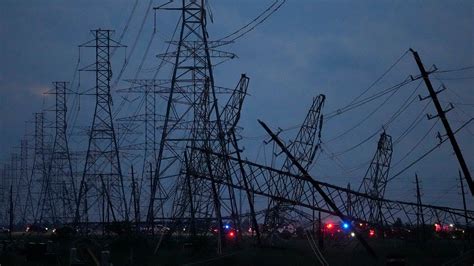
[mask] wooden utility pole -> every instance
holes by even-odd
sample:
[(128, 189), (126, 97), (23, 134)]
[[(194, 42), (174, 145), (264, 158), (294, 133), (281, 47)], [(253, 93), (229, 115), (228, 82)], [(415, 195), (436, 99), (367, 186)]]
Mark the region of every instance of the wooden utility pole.
[(420, 71), (423, 79), (429, 92), (429, 96), (423, 99), (431, 98), (438, 114), (437, 116), (428, 116), (429, 120), (433, 118), (438, 117), (440, 118), (446, 131), (446, 133), (451, 143), (462, 170), (471, 192), (472, 196), (474, 196), (474, 184), (468, 167), (465, 161), (460, 148), (457, 142), (453, 132), (449, 123), (446, 116), (446, 111), (442, 108), (437, 96), (437, 92), (434, 90), (429, 77), (430, 72), (426, 71), (422, 62), (417, 52), (412, 49), (410, 49), (414, 57)]

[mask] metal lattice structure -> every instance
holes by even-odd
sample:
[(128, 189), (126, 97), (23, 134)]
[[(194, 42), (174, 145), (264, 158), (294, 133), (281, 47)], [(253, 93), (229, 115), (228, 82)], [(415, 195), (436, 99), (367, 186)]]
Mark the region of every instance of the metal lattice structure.
[[(366, 194), (375, 198), (384, 198), (385, 191), (389, 174), (391, 160), (393, 151), (392, 146), (392, 139), (385, 131), (381, 133), (377, 146), (377, 150), (362, 181), (358, 191)], [(369, 220), (374, 223), (379, 222), (383, 225), (382, 215), (381, 213), (380, 206), (377, 201), (375, 201), (369, 205)]]
[(28, 186), (29, 184), (28, 179), (29, 181), (28, 166), (28, 141), (26, 138), (22, 138), (20, 144), (20, 166), (18, 178), (16, 181), (15, 198), (14, 204), (16, 211), (16, 217), (17, 221), (23, 223), (28, 222), (25, 220), (26, 216), (25, 210), (27, 210), (27, 203), (24, 195), (28, 195), (29, 190)]
[[(353, 221), (359, 222), (370, 223), (370, 213), (367, 208), (368, 204), (374, 201), (380, 202), (382, 218), (385, 224), (392, 225), (398, 217), (411, 225), (416, 225), (418, 209), (418, 204), (413, 202), (400, 201), (376, 198), (360, 192), (337, 186), (300, 175), (295, 174), (245, 160), (204, 150), (198, 150), (199, 152), (209, 154), (213, 160), (218, 157), (226, 157), (230, 160), (232, 172), (235, 181), (232, 185), (235, 189), (246, 190), (244, 183), (248, 184), (249, 189), (252, 194), (263, 197), (270, 197), (280, 201), (333, 215), (337, 215), (331, 207), (326, 203), (324, 199), (317, 195), (317, 200), (313, 204), (313, 196), (314, 186), (320, 186), (347, 218)], [(421, 205), (427, 225), (428, 224), (440, 223), (443, 224), (462, 224), (464, 217), (466, 217), (472, 222), (474, 219), (474, 211), (468, 211), (466, 216), (464, 214), (464, 210), (440, 206), (428, 205)], [(302, 197), (298, 198), (293, 196), (281, 197), (275, 194), (273, 189), (275, 185), (273, 177), (278, 175), (285, 176), (289, 179), (295, 179), (301, 181), (302, 187)], [(200, 179), (211, 180), (209, 176), (195, 172), (193, 176)], [(348, 215), (349, 209), (346, 199), (349, 194), (352, 202), (352, 215)], [(241, 174), (240, 163), (243, 167), (246, 174), (246, 182)], [(219, 183), (226, 184), (226, 180), (218, 179)]]
[(67, 106), (66, 95), (68, 82), (53, 82), (54, 91), (48, 94), (55, 94), (55, 134), (51, 157), (48, 163), (47, 175), (45, 182), (45, 188), (42, 192), (41, 198), (39, 202), (39, 208), (40, 212), (39, 221), (48, 224), (60, 224), (72, 222), (77, 193), (76, 192), (76, 182), (74, 178), (69, 150), (67, 131)]
[(176, 47), (175, 51), (159, 55), (163, 60), (173, 63), (172, 77), (168, 84), (164, 83), (166, 94), (166, 109), (162, 124), (162, 131), (159, 148), (157, 150), (155, 172), (151, 189), (151, 193), (147, 215), (148, 223), (154, 224), (158, 213), (165, 207), (165, 203), (157, 197), (160, 184), (173, 195), (168, 200), (170, 206), (166, 206), (168, 211), (164, 214), (174, 220), (185, 220), (191, 231), (195, 232), (196, 224), (202, 221), (208, 223), (213, 220), (221, 224), (223, 216), (237, 218), (235, 196), (231, 188), (217, 185), (213, 182), (209, 184), (195, 179), (190, 179), (186, 173), (192, 171), (205, 171), (210, 174), (215, 171), (221, 173), (226, 171), (225, 161), (215, 161), (213, 165), (207, 164), (208, 158), (192, 151), (185, 154), (186, 146), (208, 149), (217, 147), (226, 154), (225, 133), (218, 102), (216, 94), (221, 91), (214, 83), (212, 58), (234, 58), (233, 54), (213, 49), (215, 43), (208, 41), (208, 35), (206, 27), (206, 16), (205, 1), (183, 0), (179, 6), (171, 7), (166, 5), (158, 8), (162, 10), (173, 10), (181, 12), (181, 27), (178, 41), (169, 42)]
[[(157, 70), (162, 71), (162, 63), (171, 68), (170, 79), (156, 79), (158, 71), (152, 79), (139, 79), (127, 80), (132, 86), (120, 91), (144, 95), (135, 114), (114, 120), (111, 91), (112, 67), (111, 58), (116, 48), (124, 46), (112, 39), (113, 31), (100, 29), (91, 31), (95, 38), (80, 46), (95, 49), (95, 62), (79, 70), (95, 72), (95, 106), (90, 127), (84, 130), (88, 137), (87, 152), (77, 155), (86, 160), (79, 167), (71, 162), (67, 128), (67, 82), (54, 82), (55, 108), (55, 136), (51, 151), (45, 136), (45, 118), (43, 113), (35, 113), (34, 152), (29, 156), (27, 138), (21, 140), (20, 154), (13, 153), (8, 163), (3, 164), (0, 173), (0, 223), (15, 222), (21, 225), (34, 224), (40, 227), (71, 225), (80, 233), (103, 234), (157, 233), (160, 229), (159, 248), (164, 238), (179, 230), (178, 242), (185, 236), (206, 236), (192, 239), (206, 239), (212, 232), (217, 234), (218, 254), (226, 241), (224, 232), (236, 233), (235, 243), (242, 240), (243, 232), (255, 233), (260, 244), (260, 238), (268, 236), (270, 240), (287, 224), (297, 225), (294, 235), (299, 235), (299, 229), (318, 228), (320, 240), (324, 239), (322, 220), (335, 218), (352, 226), (346, 233), (356, 237), (371, 254), (376, 255), (364, 237), (364, 230), (382, 232), (382, 236), (392, 237), (384, 229), (402, 228), (408, 230), (416, 227), (423, 235), (430, 224), (448, 225), (455, 229), (466, 229), (474, 220), (474, 211), (467, 210), (464, 198), (464, 209), (423, 204), (417, 175), (416, 180), (417, 202), (385, 199), (393, 150), (391, 137), (383, 131), (369, 167), (357, 190), (318, 181), (309, 171), (320, 148), (323, 123), (324, 94), (315, 97), (295, 138), (285, 143), (263, 122), (259, 122), (271, 138), (274, 150), (271, 167), (244, 159), (239, 145), (241, 129), (238, 125), (250, 80), (244, 73), (233, 90), (217, 86), (213, 74), (215, 66), (237, 56), (219, 49), (244, 35), (266, 19), (269, 9), (244, 27), (217, 41), (211, 41), (207, 30), (208, 4), (205, 0), (168, 1), (154, 10), (174, 10), (180, 13), (177, 39), (170, 40), (167, 52), (156, 56), (162, 61)], [(420, 78), (424, 79), (472, 193), (472, 179), (452, 131), (430, 83), (426, 72), (417, 53), (412, 50), (421, 72)], [(152, 43), (154, 34), (145, 50), (144, 62)], [(163, 101), (164, 113), (156, 113), (160, 106), (159, 101)], [(102, 226), (102, 231), (90, 230), (93, 226)], [(351, 238), (345, 233), (346, 239), (334, 241), (339, 244)], [(119, 81), (126, 66), (126, 62), (115, 84)], [(314, 215), (320, 211), (317, 223)], [(312, 234), (305, 230), (308, 240)], [(461, 179), (461, 188), (464, 197), (464, 188)], [(136, 75), (142, 70), (143, 61)], [(130, 175), (123, 173), (129, 168)], [(131, 140), (130, 135), (139, 136)]]
[(31, 171), (28, 177), (27, 184), (27, 192), (25, 196), (25, 201), (23, 213), (23, 220), (36, 222), (38, 212), (36, 204), (38, 200), (41, 193), (41, 189), (44, 187), (44, 183), (46, 175), (46, 159), (45, 154), (46, 152), (44, 142), (44, 113), (40, 112), (41, 113), (35, 113), (34, 149), (32, 166)]
[(96, 102), (92, 125), (90, 129), (87, 153), (78, 193), (76, 208), (75, 219), (75, 223), (95, 221), (108, 222), (120, 220), (128, 220), (128, 212), (121, 167), (116, 135), (113, 122), (111, 107), (112, 102), (110, 81), (112, 76), (111, 62), (110, 59), (111, 48), (123, 46), (111, 39), (112, 30), (106, 30), (98, 29), (91, 31), (96, 38), (80, 46), (95, 48), (95, 63), (83, 69), (85, 71), (90, 71), (95, 72), (95, 94)]
[[(301, 126), (295, 139), (288, 146), (289, 150), (302, 165), (307, 170), (312, 164), (321, 142), (321, 136), (323, 116), (322, 111), (325, 100), (325, 95), (319, 95), (313, 98), (312, 104), (308, 112), (304, 121)], [(271, 198), (269, 198), (268, 213), (266, 219), (266, 223), (267, 227), (276, 230), (278, 224), (284, 223), (286, 214), (283, 209), (289, 210), (288, 206), (281, 206), (282, 202), (276, 202)], [(281, 197), (286, 197), (290, 194), (295, 194), (296, 198), (301, 195), (300, 182), (296, 180), (289, 179), (284, 176), (277, 176), (276, 178), (275, 192)], [(299, 174), (299, 171), (294, 168), (292, 161), (286, 158), (283, 163), (282, 170), (289, 172), (293, 171), (294, 173)]]
[[(140, 114), (120, 118), (116, 120), (123, 123), (129, 128), (131, 132), (135, 132), (140, 129), (144, 132), (138, 134), (143, 136), (143, 141), (138, 143), (133, 143), (129, 145), (123, 145), (119, 148), (124, 151), (133, 151), (140, 152), (141, 163), (137, 163), (141, 170), (138, 175), (133, 177), (132, 191), (135, 212), (136, 222), (141, 222), (141, 211), (147, 209), (144, 205), (149, 203), (150, 189), (148, 181), (152, 179), (153, 167), (150, 171), (150, 165), (156, 165), (157, 143), (157, 131), (158, 117), (156, 110), (157, 94), (160, 93), (160, 81), (152, 79), (136, 79), (134, 80), (126, 80), (132, 85), (129, 88), (118, 91), (122, 93), (127, 93), (142, 94), (144, 106), (140, 106), (142, 110)], [(162, 188), (159, 183), (158, 193), (155, 197), (162, 202), (166, 197)]]

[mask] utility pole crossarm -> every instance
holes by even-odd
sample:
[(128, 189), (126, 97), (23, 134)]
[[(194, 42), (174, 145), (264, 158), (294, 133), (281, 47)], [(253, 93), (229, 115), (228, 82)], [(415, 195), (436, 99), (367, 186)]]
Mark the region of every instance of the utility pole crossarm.
[(423, 79), (429, 92), (429, 96), (432, 100), (438, 114), (438, 115), (442, 122), (452, 146), (469, 187), (471, 192), (472, 196), (474, 196), (474, 184), (468, 167), (465, 161), (460, 148), (455, 137), (448, 120), (446, 116), (446, 111), (442, 108), (436, 93), (439, 93), (434, 90), (429, 78), (429, 74), (425, 69), (420, 57), (417, 52), (412, 49), (410, 49), (414, 57), (420, 71)]

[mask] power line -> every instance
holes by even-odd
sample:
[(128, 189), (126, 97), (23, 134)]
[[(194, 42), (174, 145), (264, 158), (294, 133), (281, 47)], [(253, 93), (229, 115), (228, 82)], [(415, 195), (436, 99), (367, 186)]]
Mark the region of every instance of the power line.
[(406, 50), (389, 68), (370, 85), (364, 91), (351, 101), (348, 105), (351, 105), (366, 93), (380, 81), (399, 63), (407, 54), (409, 51), (410, 50)]
[[(277, 4), (280, 0), (276, 0), (271, 5), (255, 18), (251, 21), (242, 27), (232, 33), (217, 40), (217, 41), (232, 42), (242, 37), (248, 33), (254, 30), (254, 29), (265, 21), (285, 4), (286, 0), (281, 1), (281, 2), (278, 6)], [(265, 16), (261, 19), (259, 19), (263, 16)]]
[[(403, 169), (389, 179), (388, 180), (387, 182), (392, 180), (394, 179), (403, 173), (417, 163), (423, 159), (427, 156), (437, 148), (441, 146), (444, 142), (448, 140), (448, 138), (446, 138), (442, 140), (436, 145), (418, 158)], [(453, 133), (454, 135), (467, 125), (474, 120), (474, 119), (470, 119), (472, 120), (467, 121), (464, 125), (459, 128)]]
[(454, 72), (463, 71), (471, 69), (474, 69), (474, 66), (467, 66), (463, 67), (457, 68), (456, 69), (440, 70), (436, 71), (436, 73), (447, 73)]
[(403, 156), (400, 160), (393, 164), (393, 167), (395, 167), (398, 165), (410, 155), (422, 142), (422, 141), (426, 139), (427, 136), (429, 135), (436, 125), (438, 123), (439, 119), (437, 119), (433, 124), (431, 127), (415, 145)]
[(429, 102), (427, 102), (424, 107), (419, 113), (416, 117), (403, 133), (394, 141), (394, 145), (398, 143), (403, 139), (415, 128), (419, 125), (421, 121), (424, 117), (423, 115), (425, 111), (429, 105)]
[(366, 121), (373, 115), (389, 101), (395, 94), (398, 90), (394, 90), (387, 98), (366, 116), (361, 120), (353, 126), (342, 133), (331, 139), (326, 142), (327, 143), (331, 142), (340, 138), (346, 135), (350, 132), (356, 128), (360, 126)]

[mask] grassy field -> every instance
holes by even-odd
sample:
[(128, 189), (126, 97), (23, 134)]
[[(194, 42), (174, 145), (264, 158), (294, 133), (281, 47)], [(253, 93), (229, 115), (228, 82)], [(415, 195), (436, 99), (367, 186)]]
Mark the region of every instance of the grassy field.
[[(234, 243), (224, 247), (222, 255), (216, 255), (216, 239), (204, 238), (196, 239), (192, 242), (183, 239), (175, 238), (163, 243), (155, 254), (155, 250), (158, 240), (146, 237), (127, 237), (101, 238), (97, 237), (66, 239), (56, 239), (51, 236), (18, 236), (12, 241), (2, 240), (2, 252), (0, 258), (1, 265), (69, 265), (69, 255), (71, 247), (78, 247), (78, 256), (88, 265), (95, 265), (93, 256), (100, 260), (100, 251), (105, 250), (110, 251), (110, 259), (114, 266), (129, 265), (229, 265), (318, 265), (315, 257), (307, 241), (303, 239), (282, 240), (276, 244), (257, 247), (247, 239), (241, 242), (238, 246)], [(395, 256), (404, 259), (406, 265), (441, 265), (459, 256), (464, 250), (463, 240), (445, 240), (441, 239), (431, 240), (422, 245), (413, 241), (370, 239), (369, 243), (377, 253), (378, 259), (373, 259), (354, 239), (343, 242), (326, 240), (323, 254), (330, 265), (386, 265), (387, 258)], [(37, 258), (31, 256), (31, 243), (46, 243), (48, 253)], [(473, 243), (467, 248), (474, 249)], [(473, 265), (467, 261), (465, 265)]]

